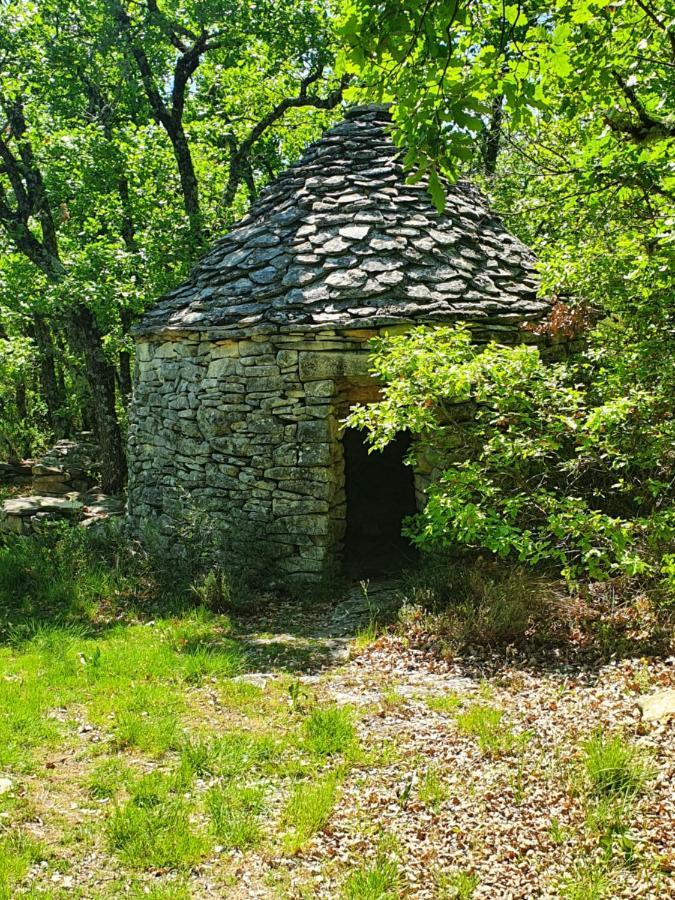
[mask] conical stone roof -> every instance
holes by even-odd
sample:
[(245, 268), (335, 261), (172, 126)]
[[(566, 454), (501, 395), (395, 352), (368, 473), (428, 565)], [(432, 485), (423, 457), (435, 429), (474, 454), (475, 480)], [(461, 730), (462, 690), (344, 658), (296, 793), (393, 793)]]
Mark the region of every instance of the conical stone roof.
[(163, 297), (136, 328), (136, 333), (230, 328), (238, 330), (264, 326), (319, 328), (365, 327), (450, 320), (509, 322), (539, 319), (550, 306), (538, 297), (533, 252), (505, 230), (499, 218), (489, 210), (483, 197), (467, 183), (448, 186), (446, 210), (440, 215), (431, 204), (425, 182), (408, 186), (397, 149), (388, 134), (389, 112), (381, 106), (349, 109), (344, 120), (307, 149), (302, 159), (269, 185), (247, 214), (196, 266), (187, 282)]

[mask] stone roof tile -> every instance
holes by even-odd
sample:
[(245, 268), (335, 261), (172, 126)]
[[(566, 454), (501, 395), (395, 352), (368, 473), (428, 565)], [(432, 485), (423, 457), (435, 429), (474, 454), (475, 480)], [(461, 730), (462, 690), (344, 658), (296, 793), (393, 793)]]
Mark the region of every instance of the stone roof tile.
[(265, 188), (246, 216), (202, 258), (185, 283), (163, 297), (135, 329), (136, 333), (268, 325), (351, 327), (461, 319), (493, 319), (507, 321), (540, 318), (550, 305), (538, 297), (533, 252), (507, 231), (476, 188), (464, 182), (446, 186), (447, 198), (445, 213), (439, 214), (430, 202), (425, 182), (407, 185), (399, 153), (388, 133), (390, 118), (386, 108), (373, 106), (349, 109), (345, 119), (307, 149), (302, 159)]

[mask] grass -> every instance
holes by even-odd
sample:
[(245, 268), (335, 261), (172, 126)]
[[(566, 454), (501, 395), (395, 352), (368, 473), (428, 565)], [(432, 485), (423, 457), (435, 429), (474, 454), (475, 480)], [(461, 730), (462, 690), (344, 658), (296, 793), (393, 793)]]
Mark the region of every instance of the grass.
[(131, 801), (115, 809), (109, 821), (107, 829), (110, 847), (128, 867), (148, 870), (165, 869), (182, 871), (189, 870), (205, 856), (209, 847), (206, 837), (195, 829), (190, 820), (190, 807), (185, 801), (176, 798), (169, 802), (141, 804)]
[(260, 818), (265, 808), (264, 790), (261, 786), (243, 787), (237, 784), (222, 784), (212, 788), (207, 795), (207, 806), (212, 822), (213, 831), (219, 841), (225, 848), (242, 850), (260, 844), (262, 837)]
[(474, 874), (465, 870), (458, 870), (450, 873), (436, 872), (435, 879), (434, 878), (437, 889), (437, 895), (440, 900), (471, 900), (479, 884), (479, 878)]
[(6, 832), (0, 836), (0, 900), (11, 900), (16, 894), (16, 888), (26, 874), (30, 866), (46, 858), (46, 851), (40, 844), (29, 837), (22, 831), (15, 828)]
[[(445, 827), (448, 761), (437, 767), (433, 755), (408, 759), (407, 736), (377, 728), (382, 709), (329, 703), (324, 678), (310, 684), (293, 673), (316, 657), (317, 647), (289, 652), (287, 667), (273, 644), (264, 644), (280, 672), (261, 687), (239, 676), (258, 667), (263, 656), (251, 650), (251, 619), (243, 620), (232, 596), (232, 616), (218, 611), (231, 603), (190, 590), (194, 573), (183, 574), (166, 559), (167, 572), (113, 534), (103, 539), (56, 531), (51, 537), (0, 546), (0, 776), (9, 778), (9, 789), (0, 795), (0, 896), (65, 896), (69, 889), (59, 880), (71, 873), (76, 896), (116, 896), (184, 900), (208, 878), (214, 894), (225, 896), (261, 855), (299, 896), (315, 896), (314, 862), (326, 863), (322, 871), (344, 898), (404, 897), (407, 872), (399, 851), (380, 842), (374, 856), (366, 850), (381, 827), (369, 798), (370, 784), (386, 784), (396, 798), (394, 780), (424, 762), (416, 787), (411, 780), (411, 808), (417, 799)], [(650, 760), (616, 736), (592, 735), (579, 753), (587, 790), (580, 794), (587, 818), (583, 837), (590, 862), (581, 860), (564, 885), (570, 897), (590, 896), (610, 879), (611, 865), (643, 866), (632, 832), (632, 799), (648, 785)], [(485, 754), (482, 765), (523, 748), (529, 735), (518, 735), (497, 703), (490, 677), (472, 702), (451, 693), (425, 700), (431, 710), (452, 716), (461, 732), (475, 738)], [(330, 830), (343, 780), (350, 779), (339, 821), (367, 852), (345, 871), (339, 855), (325, 862), (323, 839), (317, 861), (309, 850), (314, 836)], [(438, 897), (470, 897), (477, 889), (476, 877), (468, 870), (436, 875)], [(506, 770), (499, 784), (516, 797), (525, 794), (525, 754), (495, 766)], [(391, 682), (383, 692), (384, 707), (406, 706), (417, 716), (421, 704), (408, 703)], [(552, 842), (563, 842), (569, 822), (565, 819), (550, 831)], [(306, 864), (279, 860), (281, 854), (307, 854)], [(375, 725), (361, 744), (359, 717)], [(353, 817), (352, 800), (364, 803), (366, 820)], [(394, 833), (406, 815), (403, 803), (390, 828)]]
[(607, 736), (601, 731), (596, 731), (583, 746), (583, 765), (591, 794), (596, 797), (635, 796), (643, 790), (651, 775), (651, 769), (645, 755), (618, 735)]
[(460, 696), (451, 692), (437, 696), (430, 696), (425, 698), (427, 706), (433, 711), (447, 713), (454, 713), (462, 706), (462, 700)]
[(434, 812), (438, 812), (442, 804), (449, 796), (448, 788), (444, 782), (439, 770), (435, 767), (429, 767), (420, 778), (418, 786), (418, 796), (422, 803), (431, 808)]
[(576, 865), (570, 876), (561, 883), (559, 896), (565, 900), (606, 900), (613, 895), (613, 883), (604, 863), (587, 861)]
[(326, 757), (347, 753), (357, 747), (357, 738), (353, 722), (353, 713), (349, 708), (331, 705), (322, 707), (315, 707), (305, 721), (304, 728), (307, 747), (318, 756)]
[(287, 829), (282, 842), (284, 851), (292, 855), (298, 853), (316, 833), (325, 827), (331, 816), (337, 796), (337, 775), (331, 774), (311, 782), (301, 783), (295, 787), (282, 813), (282, 822)]
[(482, 703), (475, 703), (470, 705), (456, 717), (456, 725), (461, 733), (475, 737), (482, 751), (490, 757), (495, 758), (518, 749), (522, 749), (529, 739), (529, 734), (516, 735), (506, 720), (503, 711), (499, 708)]
[(347, 878), (343, 886), (342, 897), (346, 900), (395, 900), (399, 895), (398, 890), (401, 878), (398, 861), (384, 854), (378, 854), (373, 862), (355, 869)]

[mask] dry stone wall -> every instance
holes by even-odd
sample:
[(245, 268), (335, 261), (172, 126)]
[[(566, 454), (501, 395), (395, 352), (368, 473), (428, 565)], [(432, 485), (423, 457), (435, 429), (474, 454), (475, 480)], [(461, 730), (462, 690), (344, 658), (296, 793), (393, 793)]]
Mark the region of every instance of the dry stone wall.
[[(170, 542), (179, 538), (182, 523), (223, 527), (223, 547), (238, 546), (244, 559), (272, 558), (276, 572), (287, 581), (318, 579), (339, 564), (346, 519), (343, 460), (339, 426), (353, 401), (374, 398), (376, 389), (368, 375), (371, 330), (317, 331), (268, 328), (255, 334), (219, 331), (172, 333), (138, 342), (129, 452), (129, 518), (136, 531), (149, 525)], [(532, 339), (532, 335), (519, 335), (515, 328), (478, 332), (477, 339), (496, 337), (503, 342)], [(419, 471), (416, 480), (420, 494), (429, 472)]]

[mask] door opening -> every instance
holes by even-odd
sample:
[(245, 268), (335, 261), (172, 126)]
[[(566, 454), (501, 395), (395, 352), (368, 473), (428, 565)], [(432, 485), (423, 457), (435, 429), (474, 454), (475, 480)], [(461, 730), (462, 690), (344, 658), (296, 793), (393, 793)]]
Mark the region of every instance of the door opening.
[(347, 516), (344, 551), (345, 567), (350, 574), (359, 575), (385, 574), (393, 569), (398, 569), (414, 560), (415, 554), (410, 544), (401, 534), (403, 519), (416, 512), (413, 470), (403, 462), (410, 446), (410, 435), (402, 433), (383, 450), (369, 453), (362, 430), (346, 429), (343, 438)]

